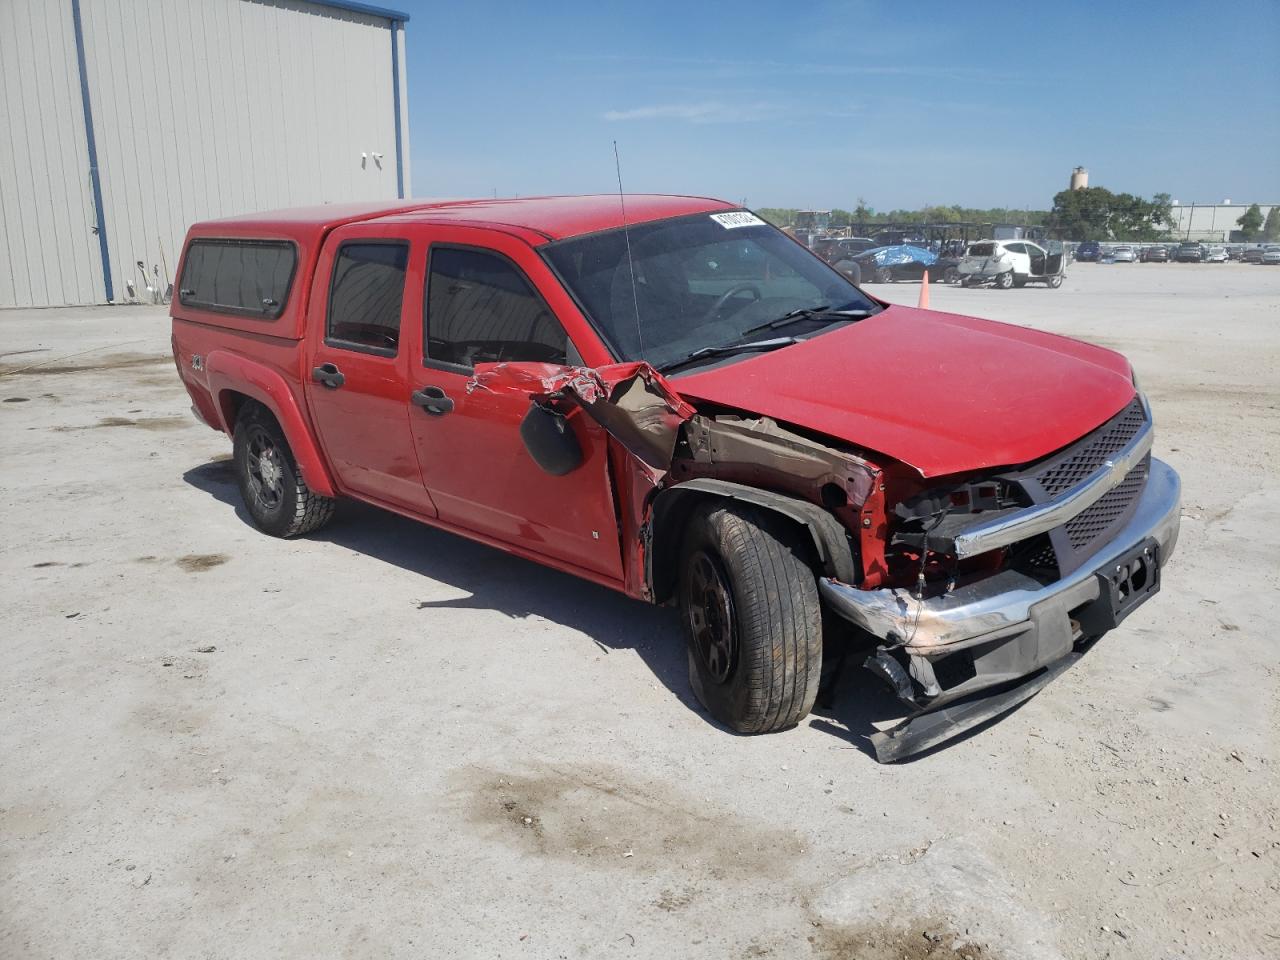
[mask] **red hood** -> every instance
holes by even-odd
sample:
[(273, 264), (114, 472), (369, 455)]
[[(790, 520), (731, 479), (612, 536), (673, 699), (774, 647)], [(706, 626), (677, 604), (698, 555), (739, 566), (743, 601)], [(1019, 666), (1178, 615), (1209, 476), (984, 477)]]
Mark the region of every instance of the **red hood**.
[(880, 314), (801, 343), (672, 380), (675, 390), (692, 401), (705, 401), (763, 415), (889, 455), (929, 477), (1029, 462), (1070, 444), (1120, 411), (1135, 395), (1129, 362), (1117, 353), (1076, 340), (992, 321), (893, 305)]

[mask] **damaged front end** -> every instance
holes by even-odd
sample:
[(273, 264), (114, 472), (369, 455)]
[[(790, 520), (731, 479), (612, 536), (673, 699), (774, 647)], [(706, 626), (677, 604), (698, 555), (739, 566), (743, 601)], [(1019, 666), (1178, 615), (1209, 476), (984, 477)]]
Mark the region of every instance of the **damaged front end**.
[(578, 408), (612, 438), (609, 460), (628, 595), (660, 603), (673, 596), (684, 522), (708, 496), (738, 500), (784, 516), (808, 532), (824, 607), (858, 629), (874, 648), (864, 665), (914, 711), (902, 723), (871, 738), (880, 762), (898, 760), (936, 745), (1025, 701), (1073, 663), (1089, 640), (1112, 628), (1159, 589), (1161, 569), (1174, 548), (1178, 531), (1180, 487), (1176, 472), (1151, 456), (1151, 416), (1142, 397), (1076, 444), (1025, 468), (925, 488), (919, 472), (895, 461), (877, 463), (856, 447), (773, 420), (707, 404), (694, 408), (650, 365), (626, 362), (592, 369), (527, 363), (479, 365), (468, 390), (520, 391), (532, 401), (521, 432), (534, 461), (553, 474), (576, 468), (570, 418)]
[(819, 585), (827, 606), (880, 641), (865, 665), (915, 711), (897, 727), (871, 737), (879, 760), (892, 761), (929, 748), (1026, 700), (1072, 663), (1088, 642), (1115, 626), (1159, 589), (1161, 570), (1175, 547), (1179, 526), (1180, 481), (1171, 467), (1151, 457), (1150, 413), (1140, 398), (1077, 444), (1025, 469), (925, 493), (897, 505), (895, 531), (890, 538), (890, 563), (905, 556), (917, 569), (913, 581), (901, 576), (877, 590), (825, 577)]

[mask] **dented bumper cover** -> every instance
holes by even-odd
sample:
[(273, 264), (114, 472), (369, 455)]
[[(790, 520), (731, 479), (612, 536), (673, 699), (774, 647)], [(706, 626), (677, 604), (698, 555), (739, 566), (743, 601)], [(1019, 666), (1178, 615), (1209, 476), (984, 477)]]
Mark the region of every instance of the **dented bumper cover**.
[[(819, 582), (824, 601), (835, 612), (883, 641), (883, 646), (867, 665), (895, 688), (902, 699), (920, 709), (897, 728), (872, 738), (881, 761), (898, 759), (944, 740), (1029, 698), (1070, 663), (1077, 640), (1106, 631), (1158, 588), (1159, 573), (1175, 548), (1180, 522), (1180, 480), (1170, 466), (1153, 458), (1146, 484), (1130, 521), (1081, 568), (1048, 585), (1015, 571), (1005, 571), (939, 596), (919, 599), (907, 589), (863, 590), (827, 577)], [(1130, 568), (1140, 574), (1131, 584), (1126, 577)]]

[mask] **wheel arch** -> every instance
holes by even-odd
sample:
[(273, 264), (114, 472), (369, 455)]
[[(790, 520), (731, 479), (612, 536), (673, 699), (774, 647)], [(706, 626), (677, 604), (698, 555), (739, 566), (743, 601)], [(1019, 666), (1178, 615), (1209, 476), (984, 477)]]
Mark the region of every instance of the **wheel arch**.
[(810, 561), (816, 572), (850, 583), (860, 580), (855, 552), (847, 530), (835, 516), (821, 506), (799, 498), (734, 482), (708, 478), (697, 478), (668, 488), (660, 493), (654, 503), (649, 550), (649, 578), (653, 602), (661, 603), (673, 596), (677, 583), (681, 544), (688, 519), (700, 505), (719, 500), (750, 504), (780, 517), (800, 530), (814, 550)]
[(228, 436), (233, 436), (237, 418), (247, 402), (257, 402), (273, 416), (283, 432), (306, 483), (314, 492), (327, 497), (336, 497), (336, 491), (331, 476), (308, 423), (285, 379), (279, 372), (258, 362), (224, 351), (213, 351), (206, 359), (205, 364), (209, 386), (222, 421), (221, 427)]

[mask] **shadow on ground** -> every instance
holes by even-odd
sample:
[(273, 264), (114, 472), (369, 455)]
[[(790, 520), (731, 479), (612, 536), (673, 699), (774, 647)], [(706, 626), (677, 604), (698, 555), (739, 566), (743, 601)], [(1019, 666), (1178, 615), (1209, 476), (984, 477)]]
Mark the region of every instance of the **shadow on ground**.
[[(498, 611), (512, 618), (539, 617), (569, 628), (589, 637), (603, 651), (634, 649), (660, 682), (707, 722), (717, 726), (695, 699), (689, 686), (687, 660), (675, 610), (652, 606), (576, 577), (362, 503), (343, 500), (333, 523), (311, 537), (350, 549), (468, 593), (464, 598), (419, 603), (420, 608), (480, 609)], [(860, 667), (865, 654), (853, 650), (807, 722), (812, 728), (845, 740), (864, 754), (874, 757), (867, 735), (905, 715), (904, 706)], [(234, 509), (244, 524), (253, 525), (239, 495), (231, 459), (219, 459), (188, 469), (184, 481)]]

